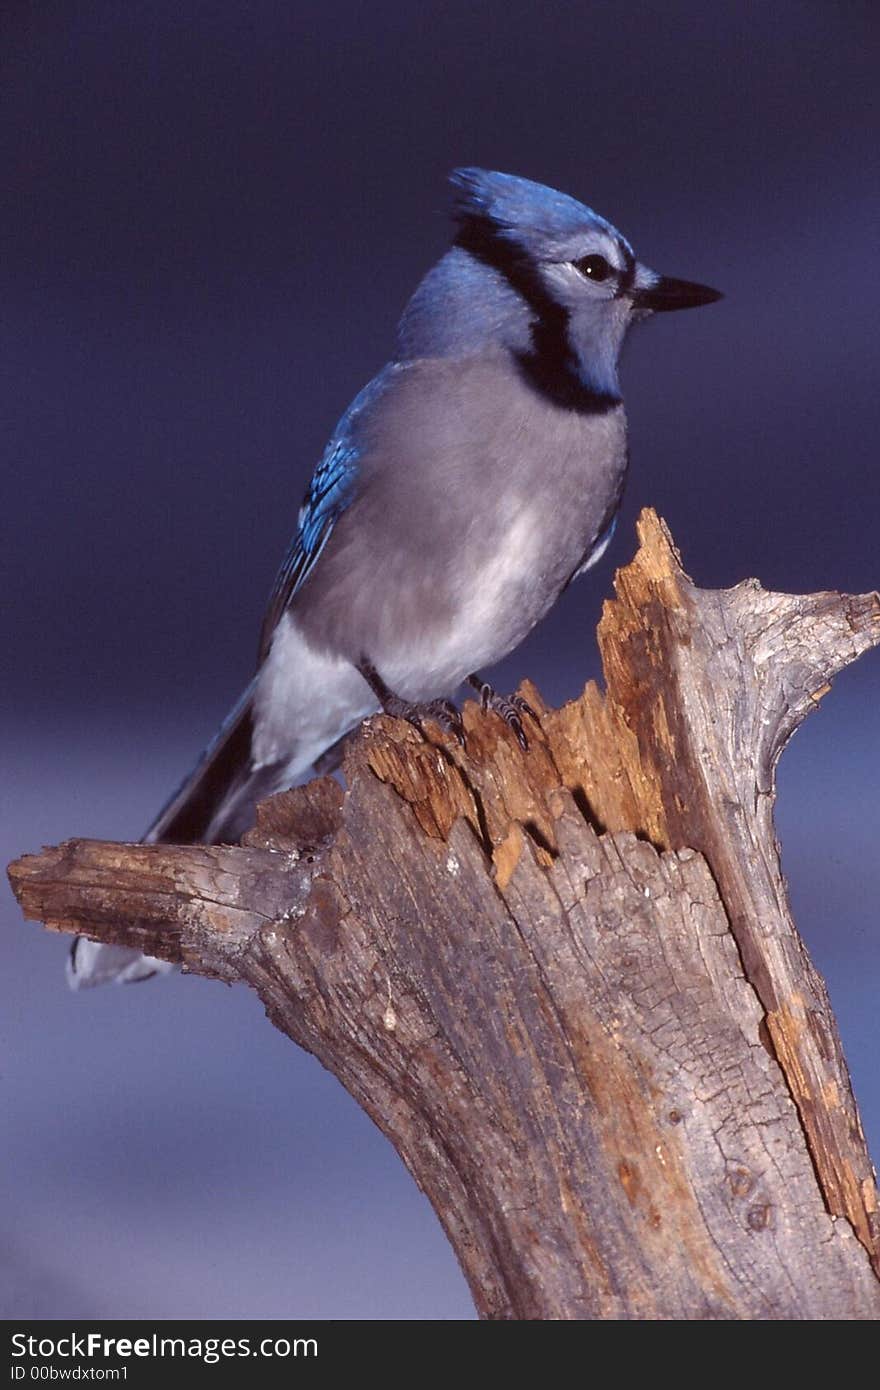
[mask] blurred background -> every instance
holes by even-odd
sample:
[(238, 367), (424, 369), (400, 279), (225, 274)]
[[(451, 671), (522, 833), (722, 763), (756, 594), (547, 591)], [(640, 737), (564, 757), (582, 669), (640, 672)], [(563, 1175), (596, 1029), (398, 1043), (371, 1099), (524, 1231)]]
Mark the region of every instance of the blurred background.
[[(707, 587), (752, 577), (785, 591), (878, 586), (878, 131), (876, 6), (854, 0), (759, 3), (423, 0), (418, 4), (334, 0), (4, 1), (0, 27), (0, 333), (2, 337), (2, 859), (75, 835), (136, 839), (250, 677), (263, 605), (293, 525), (304, 484), (339, 413), (392, 351), (395, 322), (409, 293), (449, 240), (446, 174), (457, 163), (478, 163), (539, 179), (580, 197), (616, 223), (652, 267), (723, 288), (721, 306), (656, 321), (633, 335), (623, 362), (633, 469), (613, 550), (496, 675), (503, 690), (528, 673), (554, 702), (573, 695), (596, 669), (593, 631), (615, 567), (631, 556), (636, 511), (651, 503), (668, 519), (690, 572)], [(2, 1020), (5, 1202), (0, 1217), (0, 1314), (7, 1317), (296, 1317), (452, 1319), (473, 1316), (468, 1292), (438, 1224), (388, 1144), (330, 1076), (273, 1030), (246, 991), (183, 978), (73, 997), (62, 980), (66, 942), (24, 923), (4, 886)], [(797, 920), (830, 986), (873, 1151), (880, 1152), (876, 1014), (880, 977), (878, 816), (880, 659), (873, 653), (842, 677), (782, 759), (777, 822)]]

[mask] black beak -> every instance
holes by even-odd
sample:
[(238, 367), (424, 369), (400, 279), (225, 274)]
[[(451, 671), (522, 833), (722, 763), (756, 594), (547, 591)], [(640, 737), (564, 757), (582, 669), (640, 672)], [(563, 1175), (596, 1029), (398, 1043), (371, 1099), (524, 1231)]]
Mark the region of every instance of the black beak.
[(670, 277), (660, 277), (654, 284), (643, 288), (636, 288), (632, 296), (637, 306), (655, 312), (663, 312), (701, 306), (718, 301), (723, 297), (721, 292), (704, 285)]

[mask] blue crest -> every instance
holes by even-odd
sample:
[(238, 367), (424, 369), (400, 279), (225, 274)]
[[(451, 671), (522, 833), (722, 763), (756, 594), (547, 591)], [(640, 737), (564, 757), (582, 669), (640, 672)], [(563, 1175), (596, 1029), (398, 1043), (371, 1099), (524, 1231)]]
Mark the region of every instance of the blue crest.
[(604, 232), (628, 248), (628, 244), (614, 227), (589, 207), (568, 195), (525, 178), (472, 167), (455, 169), (449, 179), (456, 190), (455, 215), (461, 221), (476, 220), (488, 224), (494, 234), (551, 258), (565, 256), (573, 241), (589, 233)]

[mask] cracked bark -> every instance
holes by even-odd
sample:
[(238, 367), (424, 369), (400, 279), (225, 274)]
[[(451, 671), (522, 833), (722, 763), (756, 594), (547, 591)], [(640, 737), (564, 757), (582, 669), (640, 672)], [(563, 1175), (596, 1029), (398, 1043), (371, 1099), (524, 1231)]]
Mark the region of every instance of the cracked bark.
[(381, 717), (366, 725), (346, 754), (346, 791), (327, 778), (268, 801), (241, 847), (136, 846), (76, 841), (16, 861), (9, 874), (25, 913), (54, 928), (135, 946), (215, 978), (244, 981), (258, 992), (273, 1023), (327, 1065), (388, 1136), (433, 1204), (456, 1251), (481, 1315), (494, 1318), (865, 1319), (880, 1316), (877, 1202), (872, 1172), (828, 996), (791, 921), (772, 823), (775, 766), (784, 744), (842, 667), (880, 639), (878, 597), (771, 595), (751, 580), (725, 592), (700, 591), (684, 573), (663, 523), (643, 512), (638, 555), (618, 576), (598, 630), (607, 686), (553, 711), (529, 684), (523, 692), (540, 717), (525, 755), (497, 717), (465, 705), (466, 749)]

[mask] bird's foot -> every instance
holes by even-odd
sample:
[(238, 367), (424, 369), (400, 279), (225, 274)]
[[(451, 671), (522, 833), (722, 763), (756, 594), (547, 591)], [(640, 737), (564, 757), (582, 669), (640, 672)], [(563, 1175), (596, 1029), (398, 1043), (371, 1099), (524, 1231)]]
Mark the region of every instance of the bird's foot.
[(461, 715), (456, 706), (449, 700), (440, 698), (422, 703), (417, 703), (406, 701), (389, 689), (370, 662), (364, 660), (358, 669), (373, 691), (386, 715), (406, 720), (424, 734), (424, 721), (433, 720), (446, 732), (452, 734), (463, 747), (465, 742), (464, 731)]
[(463, 747), (465, 742), (463, 723), (460, 712), (451, 701), (444, 699), (436, 699), (422, 703), (410, 703), (390, 693), (383, 702), (383, 712), (393, 717), (404, 719), (422, 732), (424, 721), (433, 720), (446, 732), (452, 734)]
[(496, 692), (492, 686), (478, 675), (472, 675), (467, 678), (470, 685), (479, 692), (481, 706), (484, 711), (492, 710), (502, 718), (515, 735), (520, 746), (525, 752), (528, 748), (528, 739), (523, 726), (521, 715), (526, 714), (538, 723), (537, 713), (523, 697), (516, 693), (507, 697)]

